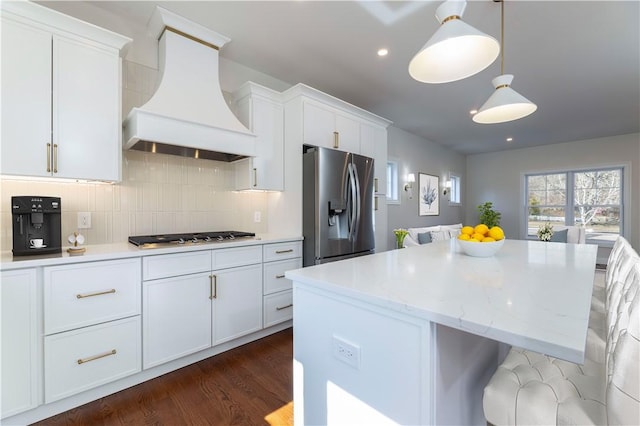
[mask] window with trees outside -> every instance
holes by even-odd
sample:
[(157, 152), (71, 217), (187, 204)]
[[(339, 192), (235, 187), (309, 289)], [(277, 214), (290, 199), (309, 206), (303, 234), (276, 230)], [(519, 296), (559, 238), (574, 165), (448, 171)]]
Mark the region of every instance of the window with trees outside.
[(529, 174), (524, 177), (527, 197), (527, 236), (535, 239), (540, 225), (548, 222), (552, 224), (580, 226), (585, 228), (587, 243), (611, 243), (622, 233), (623, 197), (623, 168), (608, 168), (606, 169), (582, 170), (541, 174)]

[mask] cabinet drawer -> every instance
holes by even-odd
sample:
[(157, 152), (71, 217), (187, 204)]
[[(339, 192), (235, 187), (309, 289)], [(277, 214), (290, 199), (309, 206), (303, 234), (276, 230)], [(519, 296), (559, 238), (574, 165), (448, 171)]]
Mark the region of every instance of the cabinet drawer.
[(281, 292), (265, 296), (263, 300), (264, 306), (264, 328), (268, 327), (293, 318), (293, 297), (292, 290), (287, 291)]
[(302, 259), (298, 258), (294, 259), (274, 262), (264, 264), (263, 269), (263, 274), (264, 284), (263, 290), (265, 295), (284, 290), (289, 290), (292, 288), (292, 284), (290, 280), (284, 277), (284, 272), (288, 270), (297, 269), (302, 267)]
[(111, 261), (95, 262), (44, 268), (44, 327), (46, 335), (130, 316), (140, 314), (141, 294), (140, 259), (124, 259)]
[(212, 268), (213, 270), (254, 264), (262, 262), (262, 245), (257, 245), (255, 246), (251, 246), (232, 248), (213, 250), (212, 253)]
[(45, 403), (49, 403), (141, 371), (141, 324), (139, 316), (129, 318), (45, 337), (44, 341)]
[(150, 280), (210, 271), (211, 269), (211, 259), (210, 250), (204, 250), (195, 252), (172, 254), (152, 256), (145, 256), (143, 259), (143, 280)]
[(266, 262), (302, 257), (302, 243), (299, 241), (292, 241), (294, 242), (289, 242), (269, 244), (264, 244), (264, 261)]

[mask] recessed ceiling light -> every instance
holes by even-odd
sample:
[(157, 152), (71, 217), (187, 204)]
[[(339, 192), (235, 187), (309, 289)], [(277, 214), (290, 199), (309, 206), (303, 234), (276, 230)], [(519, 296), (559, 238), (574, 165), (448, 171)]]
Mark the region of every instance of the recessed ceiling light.
[(382, 57), (387, 55), (388, 53), (388, 49), (382, 48), (378, 50), (377, 54)]
[(468, 112), (472, 115), (477, 113), (478, 111), (477, 109), (473, 109)]
[(507, 136), (506, 141), (509, 142), (513, 141), (513, 138), (512, 137), (508, 137)]

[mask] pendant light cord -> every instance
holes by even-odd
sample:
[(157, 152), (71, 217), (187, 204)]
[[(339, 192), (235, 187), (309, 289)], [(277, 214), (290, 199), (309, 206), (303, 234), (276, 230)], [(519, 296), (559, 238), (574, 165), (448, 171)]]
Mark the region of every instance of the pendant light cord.
[(505, 1), (503, 0), (501, 2), (501, 75), (504, 75), (504, 48), (505, 50), (504, 41), (504, 5)]

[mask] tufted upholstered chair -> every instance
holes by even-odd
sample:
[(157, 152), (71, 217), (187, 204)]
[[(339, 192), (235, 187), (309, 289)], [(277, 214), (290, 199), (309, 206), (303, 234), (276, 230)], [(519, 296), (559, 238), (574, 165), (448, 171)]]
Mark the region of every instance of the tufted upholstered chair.
[(604, 301), (592, 300), (592, 305), (584, 365), (579, 365), (519, 348), (513, 348), (485, 388), (483, 404), (486, 419), (489, 423), (497, 425), (507, 424), (514, 425), (554, 424), (561, 425), (593, 424), (602, 425), (609, 424), (640, 425), (640, 289), (640, 258), (624, 238), (620, 237), (611, 252), (605, 277)]

